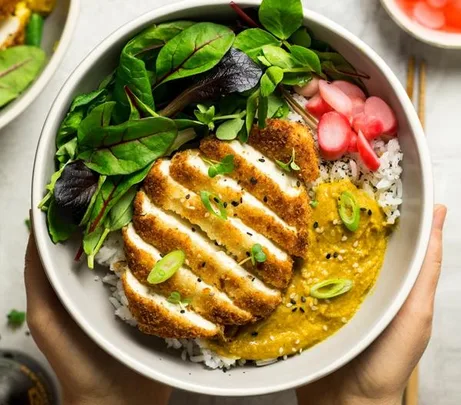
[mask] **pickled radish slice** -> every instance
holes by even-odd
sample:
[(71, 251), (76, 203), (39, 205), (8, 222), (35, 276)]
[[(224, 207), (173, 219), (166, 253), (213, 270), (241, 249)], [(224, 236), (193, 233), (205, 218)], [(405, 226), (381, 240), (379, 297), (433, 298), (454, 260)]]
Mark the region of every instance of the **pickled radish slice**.
[(446, 6), (448, 4), (449, 0), (426, 0), (429, 6), (436, 8), (442, 8)]
[(364, 113), (369, 117), (374, 117), (381, 121), (383, 125), (383, 134), (388, 135), (396, 135), (398, 128), (398, 124), (397, 119), (393, 111), (390, 107), (385, 101), (378, 97), (373, 96), (368, 98), (365, 103)]
[(360, 98), (356, 97), (352, 98), (351, 97), (352, 105), (352, 117), (354, 117), (364, 112), (365, 102), (365, 101)]
[(359, 131), (357, 138), (357, 148), (360, 156), (364, 164), (368, 168), (372, 171), (377, 171), (380, 166), (380, 161), (369, 142), (363, 133)]
[(320, 94), (323, 99), (337, 112), (347, 117), (350, 117), (352, 113), (352, 103), (349, 97), (341, 90), (337, 87), (331, 84), (324, 80), (320, 80), (319, 85)]
[(349, 82), (343, 80), (339, 80), (332, 82), (332, 84), (337, 87), (352, 99), (357, 98), (359, 98), (364, 101), (366, 100), (366, 96), (365, 94), (360, 87)]
[(294, 86), (294, 88), (295, 92), (307, 98), (310, 98), (317, 94), (319, 90), (319, 80), (317, 77), (313, 77), (311, 81), (305, 85), (301, 87), (302, 86)]
[(358, 151), (357, 146), (357, 135), (355, 131), (351, 130), (349, 135), (350, 141), (349, 139), (348, 152), (356, 152)]
[(369, 141), (377, 138), (382, 135), (383, 135), (384, 131), (384, 127), (382, 121), (375, 117), (368, 116), (364, 112), (355, 116), (353, 122), (353, 126), (354, 130), (358, 132), (361, 131)]
[(319, 119), (326, 113), (333, 111), (333, 108), (323, 100), (319, 93), (309, 100), (306, 106), (306, 109), (313, 115), (317, 118)]
[(320, 120), (318, 127), (318, 141), (321, 155), (327, 160), (336, 160), (342, 157), (347, 151), (349, 146), (351, 129), (350, 124), (344, 116), (334, 111), (324, 114)]
[(439, 29), (443, 27), (445, 23), (445, 17), (444, 12), (440, 10), (430, 6), (426, 2), (420, 1), (414, 6), (413, 13), (414, 16), (417, 21), (424, 26), (431, 29)]

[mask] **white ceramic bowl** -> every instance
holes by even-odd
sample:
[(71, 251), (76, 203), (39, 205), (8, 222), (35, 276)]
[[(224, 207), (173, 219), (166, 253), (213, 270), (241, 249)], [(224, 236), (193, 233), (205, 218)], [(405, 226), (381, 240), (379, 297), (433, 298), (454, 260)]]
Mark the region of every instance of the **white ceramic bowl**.
[(0, 110), (0, 129), (10, 123), (30, 105), (43, 90), (54, 74), (65, 54), (70, 42), (79, 14), (80, 0), (57, 0), (55, 8), (45, 22), (42, 43), (42, 47), (45, 51), (48, 58), (48, 62), (39, 76), (19, 97)]
[(413, 36), (421, 41), (437, 47), (449, 49), (461, 49), (461, 33), (456, 33), (446, 32), (429, 29), (414, 21), (408, 16), (403, 11), (396, 2), (396, 0), (380, 0), (383, 6), (391, 17), (400, 27)]
[[(284, 390), (314, 381), (338, 369), (363, 351), (386, 327), (403, 304), (416, 279), (426, 251), (432, 219), (433, 191), (430, 159), (423, 131), (413, 107), (397, 78), (381, 58), (368, 46), (341, 27), (321, 15), (305, 10), (305, 22), (321, 38), (334, 46), (353, 63), (372, 77), (368, 86), (371, 93), (385, 98), (395, 110), (400, 123), (400, 139), (404, 154), (404, 203), (401, 220), (389, 244), (384, 267), (381, 272), (375, 288), (351, 322), (329, 339), (298, 356), (261, 368), (252, 367), (236, 368), (226, 372), (206, 370), (203, 366), (180, 360), (179, 352), (166, 350), (163, 340), (143, 335), (115, 318), (112, 305), (108, 301), (108, 290), (94, 280), (95, 273), (83, 266), (76, 268), (73, 258), (78, 248), (78, 241), (64, 245), (53, 245), (48, 235), (44, 215), (36, 208), (43, 195), (43, 191), (54, 169), (53, 161), (55, 134), (74, 96), (95, 88), (100, 80), (113, 70), (123, 45), (134, 35), (150, 24), (181, 18), (211, 20), (233, 17), (228, 0), (189, 0), (184, 2), (163, 7), (146, 14), (124, 26), (103, 41), (77, 68), (62, 88), (50, 111), (40, 139), (34, 168), (32, 198), (34, 229), (41, 257), (51, 283), (67, 309), (89, 336), (106, 351), (140, 373), (169, 385), (191, 391), (216, 395), (243, 396), (269, 393)], [(258, 0), (241, 1), (241, 6), (258, 6)]]

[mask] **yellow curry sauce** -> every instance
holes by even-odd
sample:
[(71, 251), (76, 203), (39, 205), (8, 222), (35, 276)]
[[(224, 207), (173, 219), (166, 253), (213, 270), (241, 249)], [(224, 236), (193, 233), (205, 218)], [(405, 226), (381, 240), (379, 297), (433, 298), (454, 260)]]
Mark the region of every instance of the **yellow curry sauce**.
[[(224, 357), (258, 360), (270, 359), (295, 353), (312, 346), (329, 337), (351, 319), (374, 284), (383, 262), (390, 230), (386, 223), (384, 214), (374, 199), (363, 191), (357, 189), (349, 180), (339, 182), (322, 184), (316, 190), (316, 198), (318, 205), (313, 211), (309, 234), (310, 245), (307, 259), (299, 266), (290, 285), (284, 295), (283, 301), (270, 317), (254, 324), (241, 328), (237, 335), (227, 342), (210, 341), (208, 346)], [(319, 282), (336, 278), (353, 279), (354, 285), (350, 291), (336, 298), (328, 300), (319, 300), (309, 296), (309, 287)], [(351, 192), (361, 208), (359, 229), (355, 232), (348, 231), (343, 224), (338, 213), (338, 198), (344, 190)]]

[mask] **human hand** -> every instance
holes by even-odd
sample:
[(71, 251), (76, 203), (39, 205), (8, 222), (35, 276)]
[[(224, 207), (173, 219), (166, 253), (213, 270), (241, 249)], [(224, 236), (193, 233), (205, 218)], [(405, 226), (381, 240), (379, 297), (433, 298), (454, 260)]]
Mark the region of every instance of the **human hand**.
[(410, 376), (424, 352), (430, 339), (432, 327), (434, 300), (437, 285), (441, 269), (442, 255), (442, 233), (447, 211), (446, 207), (439, 205), (434, 208), (434, 217), (431, 237), (425, 260), (419, 276), (413, 289), (404, 305), (396, 317), (385, 331), (370, 347), (348, 365), (329, 376), (310, 385), (300, 388), (297, 392), (299, 405), (373, 405), (401, 405), (404, 391)]
[(63, 390), (63, 402), (67, 405), (129, 405), (144, 404), (162, 405), (167, 404), (171, 393), (171, 388), (162, 385), (137, 374), (114, 359), (98, 347), (77, 325), (63, 307), (50, 285), (42, 267), (33, 235), (30, 236), (25, 261), (25, 281), (27, 296), (27, 320), (32, 336), (40, 349), (46, 357), (57, 375)]

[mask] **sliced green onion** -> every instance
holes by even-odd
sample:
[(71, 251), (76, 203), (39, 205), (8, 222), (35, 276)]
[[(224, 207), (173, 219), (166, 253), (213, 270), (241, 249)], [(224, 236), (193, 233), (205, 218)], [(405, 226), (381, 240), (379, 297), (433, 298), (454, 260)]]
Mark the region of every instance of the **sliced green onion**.
[(329, 279), (322, 282), (318, 283), (314, 285), (310, 288), (310, 295), (315, 298), (320, 299), (328, 299), (336, 297), (346, 293), (352, 289), (353, 285), (353, 281), (346, 279)]
[(360, 208), (354, 196), (349, 192), (343, 192), (340, 197), (339, 202), (339, 214), (342, 221), (348, 230), (355, 232), (359, 228), (360, 218)]
[[(227, 220), (227, 212), (223, 204), (219, 198), (215, 194), (205, 191), (201, 191), (200, 194), (201, 200), (206, 209), (212, 214), (223, 220)], [(212, 206), (215, 205), (216, 209)]]
[(42, 16), (36, 13), (32, 13), (31, 18), (30, 16), (29, 22), (26, 28), (26, 34), (25, 41), (26, 45), (32, 45), (30, 46), (40, 47), (43, 35), (44, 20)]
[(162, 283), (166, 281), (173, 276), (178, 269), (182, 266), (184, 262), (186, 257), (184, 252), (180, 250), (176, 250), (169, 253), (155, 264), (155, 265), (149, 274), (147, 279), (148, 283), (153, 284), (158, 284)]
[(312, 208), (316, 208), (318, 206), (319, 202), (316, 200), (311, 200), (313, 201), (309, 201), (311, 202), (309, 203)]
[(9, 325), (15, 327), (20, 327), (25, 322), (26, 318), (26, 313), (22, 311), (18, 311), (14, 309), (12, 310), (11, 310), (7, 316)]

